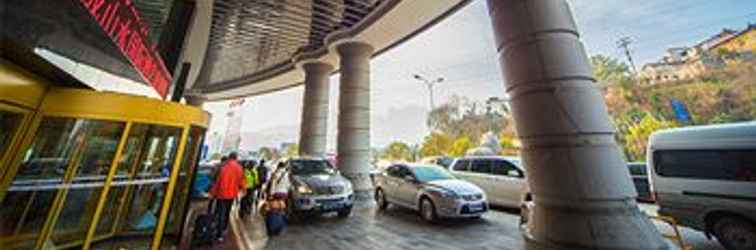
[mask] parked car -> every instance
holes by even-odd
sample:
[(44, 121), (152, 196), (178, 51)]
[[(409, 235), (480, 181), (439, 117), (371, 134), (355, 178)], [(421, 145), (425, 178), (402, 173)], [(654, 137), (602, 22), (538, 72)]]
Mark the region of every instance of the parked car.
[(337, 212), (340, 217), (348, 217), (351, 213), (354, 200), (352, 186), (351, 182), (342, 176), (339, 171), (332, 166), (327, 159), (320, 158), (301, 157), (299, 158), (294, 158), (283, 161), (283, 169), (277, 171), (277, 178), (288, 178), (291, 184), (288, 194), (287, 208), (289, 216), (298, 218), (303, 216), (331, 212)]
[(519, 158), (512, 157), (492, 156), (467, 156), (455, 160), (449, 169), (455, 176), (475, 184), (483, 189), (487, 196), (491, 204), (513, 208), (520, 208), (523, 197), (527, 189), (527, 183), (525, 177), (525, 169), (521, 167)]
[(420, 211), (421, 216), (425, 221), (433, 222), (441, 218), (478, 218), (488, 211), (488, 204), (484, 192), (476, 185), (456, 178), (443, 168), (434, 165), (416, 164), (396, 164), (389, 167), (381, 174), (376, 177), (375, 198), (379, 209), (386, 209), (389, 204), (396, 205)]
[(636, 191), (638, 195), (637, 199), (640, 201), (653, 202), (653, 200), (650, 189), (649, 178), (647, 168), (645, 162), (628, 162), (627, 165), (629, 171), (635, 187)]
[(658, 214), (672, 217), (682, 225), (703, 231), (707, 236), (712, 235), (727, 249), (737, 250), (756, 249), (756, 122), (682, 128), (659, 131), (650, 136), (647, 153), (647, 160), (651, 175), (652, 190), (659, 208)]

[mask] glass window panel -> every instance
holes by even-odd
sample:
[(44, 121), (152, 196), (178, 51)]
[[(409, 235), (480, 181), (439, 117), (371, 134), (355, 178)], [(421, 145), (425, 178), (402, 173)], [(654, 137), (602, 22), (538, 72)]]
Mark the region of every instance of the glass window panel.
[(515, 171), (519, 173), (517, 174), (521, 174), (521, 171), (509, 162), (501, 160), (495, 161), (492, 171), (492, 174), (505, 176), (509, 174), (509, 171)]
[(45, 242), (49, 246), (73, 243), (84, 238), (86, 230), (94, 212), (100, 188), (104, 179), (102, 172), (106, 173), (115, 152), (115, 148), (125, 124), (116, 122), (53, 117), (45, 117), (41, 123), (31, 147), (27, 150), (4, 200), (0, 202), (0, 238), (13, 239), (6, 249), (24, 249), (32, 247), (46, 220), (55, 217), (49, 213), (57, 194), (62, 196), (64, 202), (51, 239)]
[(468, 171), (469, 161), (467, 160), (460, 160), (456, 162), (453, 167), (453, 170), (458, 171)]
[[(23, 116), (22, 114), (14, 113), (0, 110), (0, 159), (2, 159), (10, 147), (10, 144), (13, 137), (21, 123)], [(2, 167), (1, 163), (0, 167)]]
[(471, 165), (470, 171), (477, 173), (489, 174), (492, 170), (492, 161), (488, 160), (474, 160)]
[(93, 249), (116, 249), (120, 248), (133, 249), (140, 249), (149, 247), (157, 225), (160, 210), (163, 203), (172, 165), (175, 159), (181, 132), (181, 128), (143, 124), (133, 124), (117, 169), (112, 190), (120, 190), (115, 192), (109, 192), (107, 200), (115, 201), (111, 209), (116, 212), (110, 218), (102, 217), (97, 229), (99, 233), (114, 232), (114, 238), (98, 242), (93, 245)]
[(756, 150), (734, 150), (730, 151), (720, 150), (718, 151), (659, 151), (655, 153), (656, 168), (658, 175), (669, 177), (702, 179), (728, 180), (735, 181), (756, 181)]
[(186, 205), (189, 198), (191, 187), (190, 188), (191, 181), (199, 155), (205, 131), (204, 129), (197, 127), (192, 127), (188, 137), (177, 181), (166, 228), (164, 232), (164, 243), (168, 245), (177, 244), (182, 224)]

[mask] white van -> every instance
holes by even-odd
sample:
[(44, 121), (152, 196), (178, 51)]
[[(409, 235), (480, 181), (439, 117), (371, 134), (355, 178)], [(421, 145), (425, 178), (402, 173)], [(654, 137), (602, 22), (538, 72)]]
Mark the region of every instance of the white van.
[(652, 191), (659, 206), (659, 214), (673, 217), (682, 225), (705, 232), (707, 236), (714, 235), (725, 248), (737, 250), (746, 249), (756, 249), (756, 122), (723, 125), (703, 126), (665, 130), (654, 133), (649, 139), (647, 161), (651, 174)]
[(512, 157), (492, 156), (468, 156), (456, 159), (450, 166), (449, 170), (457, 177), (475, 184), (485, 191), (488, 201), (492, 204), (513, 208), (520, 208), (523, 194), (527, 191), (527, 183), (525, 177), (525, 170), (521, 167), (519, 158)]

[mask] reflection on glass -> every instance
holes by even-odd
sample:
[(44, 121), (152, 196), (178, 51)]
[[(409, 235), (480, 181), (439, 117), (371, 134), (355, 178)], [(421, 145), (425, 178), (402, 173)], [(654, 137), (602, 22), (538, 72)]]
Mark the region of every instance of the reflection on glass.
[[(7, 249), (26, 249), (31, 248), (40, 234), (42, 227), (47, 219), (58, 218), (51, 238), (44, 243), (49, 247), (57, 247), (74, 244), (80, 244), (84, 237), (95, 208), (102, 185), (111, 162), (120, 136), (124, 127), (124, 123), (68, 118), (45, 117), (42, 122), (32, 145), (25, 154), (6, 196), (0, 203), (0, 240), (4, 241), (11, 240), (3, 246)], [(63, 201), (59, 216), (55, 215), (51, 209), (56, 196), (61, 197)]]
[[(11, 140), (17, 129), (20, 124), (23, 117), (21, 114), (13, 113), (5, 111), (0, 111), (0, 159), (2, 159), (8, 149), (10, 145)], [(1, 168), (4, 163), (0, 163)], [(1, 169), (0, 173), (2, 173)]]
[(164, 245), (178, 244), (177, 243), (184, 216), (185, 208), (191, 190), (190, 181), (193, 177), (195, 168), (201, 148), (202, 139), (205, 133), (204, 129), (197, 127), (191, 127), (184, 152), (177, 182), (172, 201), (166, 228), (164, 232), (163, 241)]
[[(181, 128), (141, 124), (134, 124), (131, 129), (113, 180), (111, 192), (108, 193), (108, 210), (115, 211), (108, 216), (102, 216), (101, 220), (97, 227), (97, 236), (104, 236), (113, 235), (117, 237), (110, 240), (100, 241), (93, 245), (93, 249), (116, 249), (120, 248), (133, 249), (139, 249), (148, 247), (150, 243), (159, 219), (159, 212), (163, 203), (167, 186), (177, 150), (181, 132)], [(117, 236), (137, 236), (127, 238), (132, 240)]]

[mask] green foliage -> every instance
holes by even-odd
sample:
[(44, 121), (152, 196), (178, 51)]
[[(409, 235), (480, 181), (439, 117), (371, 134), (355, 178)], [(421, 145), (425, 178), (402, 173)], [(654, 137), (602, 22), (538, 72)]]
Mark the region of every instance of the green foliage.
[(645, 156), (648, 139), (653, 132), (663, 129), (677, 127), (676, 123), (664, 120), (658, 119), (648, 113), (640, 122), (630, 126), (625, 137), (625, 149), (628, 154), (629, 160), (636, 161), (645, 159)]
[(394, 141), (385, 149), (383, 153), (381, 158), (393, 161), (414, 161), (415, 159), (413, 150), (408, 144), (398, 141)]
[(287, 147), (284, 153), (284, 157), (291, 157), (298, 156), (299, 154), (299, 145), (297, 144), (292, 144)]
[(455, 157), (459, 157), (464, 156), (467, 151), (472, 148), (475, 147), (469, 137), (465, 136), (464, 135), (463, 137), (456, 139), (452, 145), (452, 148), (448, 155)]
[(602, 55), (595, 55), (590, 58), (590, 62), (593, 69), (593, 74), (596, 79), (600, 85), (604, 86), (612, 84), (625, 84), (630, 82), (630, 74), (629, 67), (625, 63), (620, 61), (615, 58), (610, 57)]
[[(604, 81), (604, 94), (608, 110), (617, 129), (617, 142), (624, 147), (624, 152), (629, 160), (644, 160), (647, 138), (651, 132), (664, 128), (678, 126), (675, 122), (668, 122), (677, 119), (669, 101), (674, 99), (685, 104), (692, 118), (690, 123), (679, 125), (695, 125), (719, 123), (728, 123), (751, 120), (756, 116), (756, 64), (749, 62), (730, 63), (725, 68), (718, 70), (711, 70), (698, 79), (694, 80), (648, 85), (640, 84), (631, 78), (626, 66), (622, 66), (619, 60), (600, 55), (591, 58), (595, 76), (600, 81)], [(731, 51), (722, 50), (708, 56), (721, 57), (731, 56)]]
[(437, 132), (432, 132), (430, 135), (426, 136), (420, 150), (420, 152), (423, 157), (434, 156), (447, 155), (451, 150), (454, 139), (451, 137), (449, 135)]
[(258, 150), (258, 154), (261, 159), (271, 160), (279, 158), (278, 157), (278, 155), (275, 149), (270, 148), (266, 147), (262, 147)]
[(458, 138), (466, 136), (475, 141), (479, 140), (484, 133), (491, 132), (498, 134), (502, 129), (506, 128), (511, 118), (510, 112), (505, 102), (497, 98), (491, 98), (483, 102), (479, 102), (471, 101), (466, 98), (457, 96), (453, 96), (450, 101), (432, 110), (428, 117), (427, 123), (431, 129), (435, 132), (447, 135), (453, 138)]

